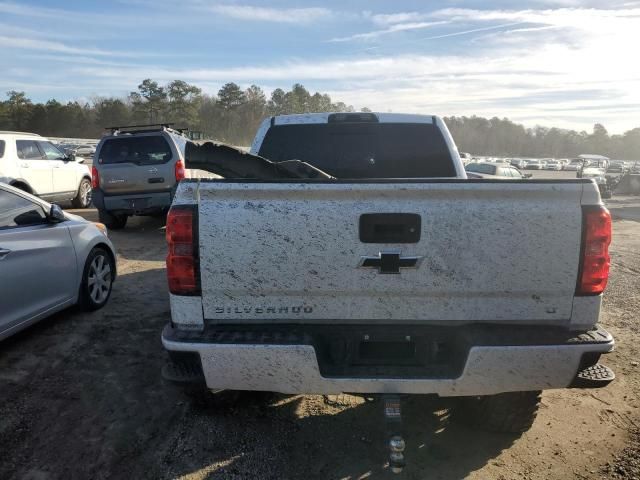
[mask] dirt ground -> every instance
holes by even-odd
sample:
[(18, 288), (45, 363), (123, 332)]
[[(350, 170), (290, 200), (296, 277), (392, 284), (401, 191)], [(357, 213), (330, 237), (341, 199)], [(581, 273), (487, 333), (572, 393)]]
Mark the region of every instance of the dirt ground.
[[(91, 314), (68, 310), (0, 343), (0, 479), (173, 478), (243, 478), (393, 478), (384, 465), (386, 457), (380, 405), (345, 396), (333, 403), (320, 396), (259, 395), (240, 399), (233, 408), (192, 403), (177, 389), (164, 383), (159, 373), (165, 359), (159, 331), (170, 318), (163, 258), (165, 253), (163, 224), (157, 219), (134, 218), (126, 230), (110, 233), (118, 252), (119, 276), (108, 307)], [(541, 411), (532, 429), (521, 436), (481, 433), (447, 421), (444, 413), (449, 401), (416, 397), (403, 410), (408, 426), (407, 468), (402, 478), (457, 479), (640, 478), (640, 440), (634, 434), (640, 426), (640, 329), (637, 316), (640, 309), (640, 198), (615, 198), (610, 205), (615, 216), (612, 275), (604, 303), (602, 324), (614, 334), (618, 348), (603, 361), (615, 370), (618, 379), (606, 389), (545, 391)], [(95, 211), (76, 212), (95, 220)]]

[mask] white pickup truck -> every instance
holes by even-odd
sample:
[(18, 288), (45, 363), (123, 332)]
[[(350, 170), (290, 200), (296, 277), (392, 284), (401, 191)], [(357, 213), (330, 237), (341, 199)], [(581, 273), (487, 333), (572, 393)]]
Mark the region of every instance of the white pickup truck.
[(597, 186), (591, 180), (468, 180), (455, 145), (442, 119), (434, 116), (390, 114), (313, 114), (272, 117), (261, 125), (250, 152), (275, 162), (299, 159), (329, 175), (321, 178), (233, 178), (181, 181), (166, 222), (169, 251), (167, 260), (172, 320), (161, 336), (171, 359), (164, 376), (175, 381), (204, 381), (208, 389), (272, 391), (290, 394), (431, 394), (463, 398), (461, 410), (476, 424), (494, 430), (523, 431), (532, 424), (542, 389), (605, 386), (614, 374), (598, 362), (600, 355), (612, 351), (614, 339), (597, 324), (610, 261), (611, 218), (601, 201)]

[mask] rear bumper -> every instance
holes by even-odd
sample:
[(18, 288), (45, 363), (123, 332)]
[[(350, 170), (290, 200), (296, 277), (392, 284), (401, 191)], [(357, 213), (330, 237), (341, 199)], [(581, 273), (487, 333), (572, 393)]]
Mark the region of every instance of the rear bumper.
[(516, 332), (522, 328), (501, 328), (501, 332), (512, 331), (491, 338), (494, 329), (456, 332), (458, 336), (465, 337), (459, 343), (464, 344), (456, 354), (453, 363), (459, 362), (460, 369), (448, 367), (434, 370), (429, 367), (394, 366), (394, 375), (379, 374), (386, 367), (364, 366), (334, 368), (330, 365), (332, 352), (328, 353), (317, 335), (283, 330), (276, 332), (257, 329), (221, 329), (211, 327), (202, 332), (179, 331), (167, 325), (162, 334), (163, 345), (178, 363), (189, 357), (200, 364), (187, 367), (200, 371), (209, 389), (273, 391), (288, 394), (378, 393), (435, 394), (442, 396), (488, 395), (504, 392), (564, 388), (572, 385), (579, 371), (596, 363), (600, 355), (613, 350), (614, 342), (609, 332), (599, 329), (577, 335), (566, 332), (549, 333), (548, 329), (538, 333)]
[(138, 215), (143, 215), (155, 213), (166, 210), (170, 207), (172, 200), (174, 191), (141, 193), (136, 193), (117, 195), (107, 195), (100, 189), (94, 189), (92, 193), (92, 200), (97, 209), (104, 210), (117, 214)]

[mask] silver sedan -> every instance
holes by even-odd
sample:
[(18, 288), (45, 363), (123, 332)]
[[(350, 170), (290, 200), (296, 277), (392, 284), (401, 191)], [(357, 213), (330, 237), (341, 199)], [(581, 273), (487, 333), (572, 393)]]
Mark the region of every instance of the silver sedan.
[(90, 222), (80, 217), (64, 212), (58, 205), (52, 205), (13, 187), (0, 183), (0, 340), (58, 311), (76, 304), (87, 310), (96, 310), (103, 307), (108, 301), (116, 275), (115, 252), (104, 225)]

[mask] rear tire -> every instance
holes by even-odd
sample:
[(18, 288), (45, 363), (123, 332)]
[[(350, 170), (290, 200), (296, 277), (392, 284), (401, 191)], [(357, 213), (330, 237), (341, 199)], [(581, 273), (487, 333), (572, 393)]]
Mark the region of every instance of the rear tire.
[(509, 433), (521, 433), (530, 429), (536, 417), (541, 398), (541, 391), (527, 391), (523, 392), (511, 392), (488, 396), (469, 397), (461, 398), (454, 412), (454, 417), (469, 426), (483, 430), (494, 432)]
[(96, 247), (89, 254), (85, 263), (79, 298), (79, 303), (82, 308), (87, 311), (95, 311), (105, 306), (111, 294), (115, 270), (114, 262), (110, 254), (104, 248)]
[(87, 208), (91, 205), (92, 197), (92, 188), (91, 183), (88, 179), (84, 178), (81, 182), (78, 189), (76, 196), (72, 199), (72, 204), (74, 208), (80, 208), (84, 209)]
[(99, 210), (98, 213), (100, 222), (105, 224), (108, 228), (114, 230), (123, 229), (126, 225), (129, 216), (123, 214), (119, 215), (113, 214), (105, 210)]

